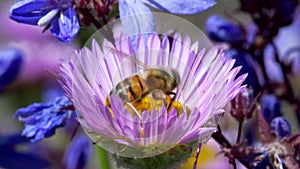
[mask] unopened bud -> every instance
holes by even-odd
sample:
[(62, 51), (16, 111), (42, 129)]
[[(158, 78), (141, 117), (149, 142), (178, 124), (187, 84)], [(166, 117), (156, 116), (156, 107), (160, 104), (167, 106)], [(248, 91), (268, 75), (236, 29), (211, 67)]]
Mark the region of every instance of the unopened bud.
[(285, 137), (287, 137), (291, 135), (291, 126), (287, 119), (283, 117), (277, 117), (273, 119), (270, 125), (272, 132), (273, 130), (280, 139), (281, 139)]

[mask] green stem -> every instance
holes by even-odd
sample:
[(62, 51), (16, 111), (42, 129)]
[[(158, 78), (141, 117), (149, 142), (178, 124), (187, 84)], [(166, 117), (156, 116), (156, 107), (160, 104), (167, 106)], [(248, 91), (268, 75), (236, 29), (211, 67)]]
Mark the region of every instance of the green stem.
[(105, 150), (99, 146), (96, 145), (96, 151), (98, 156), (100, 168), (103, 169), (110, 169), (110, 163), (108, 155), (106, 151), (107, 150)]

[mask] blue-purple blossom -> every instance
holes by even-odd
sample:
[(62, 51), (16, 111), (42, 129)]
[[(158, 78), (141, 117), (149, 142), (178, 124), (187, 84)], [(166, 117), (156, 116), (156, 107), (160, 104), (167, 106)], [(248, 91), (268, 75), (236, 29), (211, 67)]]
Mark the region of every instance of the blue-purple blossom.
[(0, 91), (10, 83), (16, 78), (22, 65), (23, 61), (23, 55), (21, 51), (15, 48), (2, 48), (4, 49), (0, 49)]
[(195, 14), (203, 11), (215, 5), (215, 0), (184, 0), (186, 1), (180, 0), (119, 0), (119, 9), (121, 21), (127, 35), (136, 35), (140, 33), (150, 33), (154, 32), (155, 28), (155, 24), (154, 17), (150, 9), (147, 5), (149, 5), (157, 9), (174, 14)]
[(268, 77), (268, 80), (273, 83), (282, 84), (283, 84), (285, 80), (284, 81), (284, 76), (279, 63), (276, 60), (275, 52), (271, 45), (267, 45), (264, 51), (264, 58), (265, 70)]
[(68, 148), (65, 153), (64, 157), (64, 161), (65, 169), (83, 169), (86, 165), (89, 159), (92, 154), (92, 144), (90, 140), (84, 135), (77, 135), (72, 141), (69, 145)]
[(275, 132), (277, 136), (281, 139), (285, 137), (289, 137), (290, 136), (292, 131), (291, 126), (289, 122), (286, 118), (282, 117), (277, 117), (275, 118), (271, 121), (270, 126), (271, 130)]
[(25, 123), (24, 130), (23, 128), (22, 135), (23, 135), (30, 139), (31, 142), (36, 142), (48, 137), (54, 135), (56, 128), (64, 126), (66, 119), (69, 118), (74, 111), (72, 109), (72, 104), (66, 97), (62, 96), (63, 97), (58, 97), (54, 100), (49, 102), (43, 103), (34, 103), (25, 108), (21, 108), (17, 110), (14, 116), (16, 118), (20, 121)]
[(42, 169), (50, 167), (48, 162), (33, 154), (29, 152), (23, 152), (16, 150), (15, 146), (22, 144), (28, 143), (29, 140), (25, 137), (18, 134), (16, 135), (5, 135), (7, 136), (0, 135), (0, 168), (15, 169)]
[(245, 33), (240, 26), (237, 25), (227, 20), (226, 20), (220, 16), (216, 15), (212, 15), (207, 19), (206, 24), (206, 30), (208, 34), (211, 39), (217, 42), (223, 42), (236, 43), (240, 42), (245, 39)]
[(48, 27), (54, 36), (60, 40), (67, 43), (71, 42), (77, 34), (80, 28), (75, 10), (72, 7), (71, 0), (20, 0), (11, 6), (9, 13), (10, 13), (10, 18), (18, 22), (28, 24)]
[(269, 123), (275, 118), (281, 116), (281, 107), (279, 99), (273, 94), (268, 94), (263, 96), (262, 95), (261, 105), (263, 116), (268, 123)]

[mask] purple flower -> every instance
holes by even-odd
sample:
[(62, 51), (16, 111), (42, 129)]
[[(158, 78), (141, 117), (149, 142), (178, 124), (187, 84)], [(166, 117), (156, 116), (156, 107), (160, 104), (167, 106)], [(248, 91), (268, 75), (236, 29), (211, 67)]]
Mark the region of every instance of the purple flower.
[(63, 56), (68, 56), (74, 52), (75, 45), (71, 45), (63, 43), (58, 42), (56, 38), (52, 35), (50, 31), (42, 34), (42, 29), (43, 28), (25, 24), (21, 24), (9, 19), (9, 15), (7, 11), (9, 10), (9, 4), (4, 2), (0, 6), (0, 25), (5, 25), (0, 28), (0, 36), (3, 43), (0, 43), (0, 45), (11, 48), (16, 48), (22, 51), (23, 57), (23, 63), (21, 67), (20, 71), (15, 83), (18, 86), (30, 85), (40, 83), (56, 83), (56, 80), (50, 75), (48, 71), (56, 72), (58, 67), (59, 61)]
[(283, 73), (280, 67), (280, 64), (276, 61), (275, 56), (275, 52), (273, 48), (269, 45), (268, 44), (264, 51), (264, 58), (265, 70), (268, 76), (269, 81), (276, 84), (283, 84), (284, 82), (284, 78)]
[(291, 134), (291, 126), (289, 122), (286, 118), (282, 117), (277, 117), (273, 119), (270, 124), (271, 130), (275, 132), (277, 136), (277, 137), (281, 139), (285, 137), (289, 137)]
[(274, 118), (271, 124), (267, 122), (263, 116), (261, 109), (259, 107), (257, 114), (257, 124), (255, 128), (258, 132), (258, 139), (261, 143), (258, 153), (257, 150), (255, 154), (258, 163), (256, 168), (265, 168), (266, 166), (270, 166), (274, 168), (299, 168), (298, 158), (299, 154), (299, 147), (300, 143), (299, 139), (300, 137), (300, 133), (297, 133), (291, 136), (291, 127), (288, 121), (284, 117), (280, 117)]
[(57, 98), (51, 102), (41, 103), (33, 103), (27, 107), (18, 109), (15, 114), (14, 117), (19, 119), (19, 121), (24, 122), (25, 126), (22, 132), (22, 136), (23, 135), (30, 139), (31, 142), (36, 142), (40, 140), (51, 136), (55, 134), (55, 129), (64, 125), (66, 119), (71, 116), (74, 111), (72, 111), (72, 104), (66, 97), (62, 96)]
[(275, 118), (281, 116), (281, 107), (279, 99), (274, 95), (272, 94), (267, 94), (262, 97), (261, 104), (263, 116), (268, 123), (269, 123)]
[(8, 135), (6, 136), (0, 135), (0, 167), (11, 169), (21, 169), (19, 168), (26, 169), (41, 169), (50, 167), (48, 162), (33, 154), (29, 152), (21, 152), (16, 150), (16, 146), (21, 144), (28, 143), (28, 139), (25, 137), (18, 135)]
[(21, 51), (15, 48), (2, 48), (4, 49), (0, 49), (0, 91), (15, 79), (18, 74), (23, 62), (23, 55)]
[(242, 28), (235, 24), (217, 15), (212, 15), (207, 19), (206, 24), (206, 30), (208, 34), (211, 39), (217, 42), (221, 42), (238, 43), (245, 39), (245, 33), (242, 29)]
[(72, 7), (71, 0), (20, 0), (11, 6), (10, 12), (10, 18), (18, 22), (34, 25), (43, 26), (49, 27), (53, 35), (63, 42), (70, 43), (78, 33), (80, 27), (78, 21), (75, 10)]
[[(129, 38), (122, 38), (114, 44), (104, 40), (102, 50), (95, 40), (92, 43), (92, 50), (85, 48), (77, 52), (77, 54), (69, 60), (62, 62), (59, 73), (62, 79), (61, 83), (66, 93), (80, 114), (78, 120), (95, 143), (100, 145), (109, 151), (122, 156), (133, 157), (139, 156), (140, 157), (152, 156), (166, 151), (176, 145), (201, 140), (210, 135), (215, 131), (215, 126), (208, 122), (216, 116), (224, 112), (224, 106), (242, 90), (246, 86), (240, 87), (247, 75), (236, 77), (241, 67), (231, 69), (236, 61), (232, 60), (226, 61), (225, 56), (216, 49), (218, 48), (213, 48), (206, 53), (203, 49), (198, 53), (197, 49), (191, 47), (196, 45), (191, 43), (190, 37), (183, 38), (178, 34), (174, 35), (171, 46), (167, 36), (161, 40), (157, 34), (151, 34), (147, 40), (141, 35), (137, 37), (136, 47), (133, 47)], [(175, 90), (176, 94), (174, 101), (178, 106), (169, 110), (165, 104), (151, 109), (144, 109), (143, 112), (137, 112), (138, 109), (128, 103), (124, 103), (122, 99), (114, 93), (110, 94), (113, 88), (121, 81), (136, 74), (144, 74), (138, 66), (129, 61), (133, 55), (135, 60), (150, 67), (160, 67), (164, 69), (176, 69), (180, 78), (180, 82)], [(106, 97), (110, 97), (110, 107), (106, 101)], [(145, 99), (151, 100), (148, 95)], [(132, 114), (132, 110), (137, 114)], [(142, 106), (148, 105), (143, 103)]]
[(69, 145), (64, 156), (64, 160), (65, 166), (66, 169), (83, 169), (87, 163), (88, 161), (88, 160), (92, 154), (92, 145), (90, 141), (88, 140), (86, 136), (82, 135), (79, 135), (75, 137)]
[(215, 0), (184, 0), (186, 1), (178, 0), (123, 0), (119, 0), (119, 7), (120, 17), (121, 21), (126, 33), (130, 36), (132, 35), (136, 35), (140, 33), (150, 33), (154, 32), (155, 28), (155, 20), (153, 15), (150, 9), (147, 5), (149, 5), (157, 9), (167, 12), (175, 14), (195, 14), (203, 11), (215, 5)]

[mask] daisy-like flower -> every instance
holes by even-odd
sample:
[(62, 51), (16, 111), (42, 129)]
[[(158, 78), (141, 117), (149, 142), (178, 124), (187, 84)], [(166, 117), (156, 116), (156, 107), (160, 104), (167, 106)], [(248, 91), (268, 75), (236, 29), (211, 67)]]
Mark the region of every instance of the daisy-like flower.
[[(130, 38), (121, 38), (113, 44), (104, 39), (102, 50), (96, 41), (92, 41), (92, 49), (85, 48), (77, 52), (74, 57), (62, 62), (60, 69), (61, 84), (69, 98), (73, 103), (79, 115), (78, 120), (93, 141), (110, 152), (129, 158), (134, 161), (122, 160), (137, 164), (135, 157), (155, 157), (159, 154), (164, 153), (176, 146), (174, 151), (167, 156), (161, 156), (155, 161), (163, 161), (171, 165), (189, 156), (178, 154), (179, 149), (185, 153), (190, 152), (190, 147), (200, 140), (202, 141), (214, 132), (216, 126), (210, 123), (213, 118), (223, 113), (225, 105), (239, 93), (245, 86), (241, 86), (247, 75), (236, 77), (241, 67), (233, 68), (234, 60), (226, 60), (224, 55), (214, 47), (206, 53), (204, 49), (198, 52), (198, 42), (192, 44), (189, 37), (182, 38), (178, 33), (173, 37), (171, 43), (167, 37), (161, 37), (155, 33), (149, 35), (148, 39), (141, 35), (137, 36), (136, 47), (131, 44)], [(157, 100), (150, 96), (154, 91), (148, 91), (146, 95), (141, 96), (141, 100), (136, 102), (126, 102), (119, 92), (126, 91), (128, 95), (138, 92), (140, 83), (146, 83), (147, 89), (152, 88), (150, 83), (141, 77), (139, 84), (135, 84), (131, 77), (145, 74), (153, 68), (176, 71), (179, 77), (173, 77), (178, 82), (176, 88), (171, 92), (176, 94), (172, 98), (171, 105), (158, 103), (162, 97)], [(132, 64), (132, 57), (135, 61), (147, 65), (146, 69), (140, 69), (137, 63)], [(168, 92), (156, 89), (165, 95), (166, 101), (169, 96)], [(160, 160), (171, 156), (172, 161)], [(162, 165), (154, 162), (160, 169)], [(163, 76), (156, 78), (164, 81)], [(142, 90), (147, 90), (142, 85)], [(140, 169), (145, 165), (139, 165)], [(115, 86), (124, 86), (119, 88)]]

